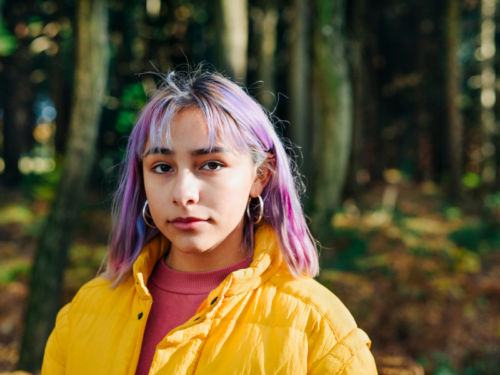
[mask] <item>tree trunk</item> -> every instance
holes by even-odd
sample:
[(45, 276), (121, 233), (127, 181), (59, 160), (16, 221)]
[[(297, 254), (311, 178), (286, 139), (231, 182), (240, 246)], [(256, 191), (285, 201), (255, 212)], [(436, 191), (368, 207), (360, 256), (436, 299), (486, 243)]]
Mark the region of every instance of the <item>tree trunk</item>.
[(353, 98), (353, 122), (352, 149), (349, 170), (346, 185), (349, 196), (356, 197), (360, 194), (362, 188), (362, 175), (363, 167), (362, 162), (364, 138), (364, 132), (367, 120), (367, 115), (369, 111), (369, 94), (370, 89), (367, 76), (366, 57), (366, 48), (365, 43), (367, 43), (366, 29), (368, 25), (366, 17), (367, 11), (367, 0), (357, 0), (352, 2), (350, 9), (350, 20), (352, 37), (349, 43), (349, 54), (351, 62), (352, 74)]
[(35, 371), (41, 368), (45, 344), (54, 325), (56, 314), (60, 307), (60, 298), (63, 281), (63, 274), (69, 249), (76, 227), (79, 208), (84, 196), (85, 189), (93, 163), (93, 159), (107, 77), (109, 56), (108, 45), (107, 11), (105, 2), (98, 0), (79, 0), (77, 7), (77, 59), (73, 100), (67, 151), (57, 195), (51, 212), (40, 240), (30, 282), (30, 293), (26, 318), (26, 323), (18, 368), (27, 371)]
[(481, 13), (481, 35), (480, 33), (481, 46), (479, 52), (479, 56), (482, 61), (481, 84), (481, 109), (482, 137), (481, 152), (483, 161), (482, 164), (482, 174), (483, 192), (486, 194), (491, 194), (496, 181), (497, 173), (494, 139), (496, 123), (494, 108), (496, 100), (495, 84), (496, 76), (494, 68), (495, 46), (495, 32), (496, 28), (495, 19), (495, 0), (482, 0)]
[(314, 53), (313, 57), (314, 85), (319, 103), (319, 121), (316, 152), (315, 158), (316, 164), (314, 199), (314, 207), (312, 217), (312, 227), (315, 235), (321, 237), (328, 233), (331, 226), (331, 218), (341, 199), (341, 193), (345, 180), (351, 148), (352, 134), (352, 112), (353, 106), (352, 89), (345, 49), (346, 40), (344, 34), (345, 0), (315, 0), (315, 8)]
[(301, 156), (298, 160), (301, 173), (305, 175), (306, 179), (310, 179), (313, 172), (311, 160), (311, 124), (309, 120), (309, 113), (308, 109), (310, 104), (309, 100), (310, 84), (310, 52), (308, 46), (310, 40), (309, 25), (309, 3), (305, 0), (293, 0), (292, 4), (293, 14), (293, 18), (289, 27), (290, 45), (290, 59), (288, 75), (289, 97), (290, 138), (293, 143), (299, 147)]
[(19, 184), (21, 176), (18, 166), (19, 160), (24, 153), (28, 153), (32, 146), (33, 142), (32, 132), (35, 125), (35, 116), (33, 108), (34, 100), (34, 92), (33, 85), (29, 78), (32, 68), (32, 60), (29, 55), (29, 44), (22, 40), (20, 47), (10, 56), (6, 58), (5, 75), (7, 81), (8, 93), (4, 94), (6, 97), (4, 121), (4, 147), (5, 169), (4, 176), (6, 185), (13, 188)]
[[(5, 170), (1, 177), (2, 181), (9, 187), (17, 187), (22, 177), (18, 167), (20, 157), (31, 150), (34, 140), (32, 133), (35, 126), (35, 119), (34, 107), (35, 91), (30, 78), (33, 67), (33, 59), (29, 49), (32, 38), (26, 37), (18, 39), (19, 45), (13, 54), (4, 58), (4, 70), (2, 74), (6, 89), (1, 93), (4, 106), (3, 143), (3, 154), (5, 161)], [(26, 21), (35, 10), (33, 4), (27, 1), (22, 1), (12, 2), (2, 2), (2, 14), (6, 17), (0, 20), (3, 25), (12, 33), (18, 23)]]
[(462, 155), (463, 151), (462, 146), (462, 120), (460, 111), (456, 104), (457, 99), (460, 93), (461, 76), (460, 69), (456, 56), (459, 47), (460, 23), (460, 7), (461, 1), (457, 0), (448, 0), (446, 16), (446, 43), (447, 47), (446, 66), (447, 77), (446, 78), (446, 100), (448, 123), (448, 160), (451, 173), (451, 187), (450, 191), (452, 199), (456, 201), (460, 198), (462, 182)]
[(257, 22), (257, 28), (256, 36), (258, 44), (258, 58), (257, 79), (263, 82), (262, 90), (257, 96), (260, 103), (272, 112), (276, 104), (275, 95), (276, 95), (275, 72), (276, 61), (275, 58), (277, 39), (277, 28), (278, 14), (277, 5), (275, 0), (267, 0), (260, 3), (262, 11)]
[(384, 21), (384, 8), (380, 6), (378, 2), (366, 1), (366, 16), (363, 20), (366, 29), (363, 39), (365, 43), (365, 77), (366, 81), (365, 85), (365, 108), (366, 112), (364, 118), (363, 164), (364, 170), (360, 177), (367, 183), (371, 181), (379, 181), (383, 179), (383, 172), (385, 167), (385, 163), (382, 156), (384, 148), (382, 137), (382, 125), (379, 116), (382, 101), (380, 93), (382, 89), (380, 81), (381, 77), (380, 70), (385, 64), (385, 59), (383, 50), (381, 47), (381, 35), (383, 35), (381, 25)]
[(219, 57), (226, 74), (239, 82), (246, 83), (247, 66), (248, 32), (248, 0), (220, 0), (220, 7), (221, 11), (220, 18), (221, 49), (219, 51)]
[[(65, 153), (68, 139), (69, 125), (72, 95), (71, 95), (73, 84), (73, 78), (69, 72), (74, 72), (75, 52), (68, 47), (71, 45), (76, 46), (74, 33), (70, 40), (64, 40), (59, 33), (52, 39), (57, 43), (59, 52), (52, 58), (51, 73), (50, 72), (51, 86), (51, 96), (58, 115), (55, 120), (56, 130), (54, 139), (56, 155), (61, 156)], [(64, 0), (56, 0), (56, 9), (55, 17), (63, 17), (67, 7)]]
[(52, 72), (51, 76), (52, 78), (51, 91), (55, 107), (57, 111), (57, 116), (55, 120), (56, 125), (55, 142), (55, 150), (57, 155), (63, 155), (66, 151), (69, 127), (69, 119), (70, 113), (69, 109), (71, 104), (71, 84), (66, 81), (64, 76), (64, 72), (61, 65), (63, 61), (62, 54), (65, 53), (63, 44), (60, 37), (53, 38), (58, 41), (59, 48), (59, 52), (53, 59)]
[(429, 117), (428, 108), (426, 100), (426, 93), (428, 89), (427, 83), (429, 78), (427, 73), (428, 67), (426, 63), (427, 61), (429, 39), (427, 30), (422, 30), (422, 26), (428, 18), (428, 14), (429, 4), (424, 0), (419, 0), (418, 5), (419, 11), (416, 26), (416, 31), (418, 38), (416, 45), (416, 53), (415, 68), (416, 72), (419, 77), (419, 82), (415, 88), (415, 97), (414, 102), (417, 142), (415, 142), (415, 155), (417, 159), (417, 164), (416, 177), (417, 181), (424, 181), (431, 180), (433, 174), (432, 169), (432, 144), (429, 132)]

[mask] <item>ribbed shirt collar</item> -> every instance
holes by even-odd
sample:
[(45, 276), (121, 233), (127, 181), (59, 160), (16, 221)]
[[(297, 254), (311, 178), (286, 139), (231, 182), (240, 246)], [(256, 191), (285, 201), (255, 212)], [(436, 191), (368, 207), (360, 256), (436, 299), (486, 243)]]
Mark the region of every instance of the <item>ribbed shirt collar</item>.
[[(253, 260), (249, 267), (237, 270), (229, 274), (219, 286), (209, 294), (217, 295), (221, 292), (228, 296), (252, 290), (263, 284), (283, 266), (286, 273), (287, 268), (280, 250), (278, 237), (269, 224), (264, 223), (257, 228), (255, 232), (254, 243), (254, 251)], [(170, 243), (163, 235), (159, 234), (149, 242), (145, 246), (133, 266), (133, 276), (135, 280), (137, 292), (140, 298), (146, 299), (150, 299), (151, 295), (147, 288), (148, 279), (151, 275), (156, 264), (168, 251)]]
[(215, 270), (203, 272), (185, 272), (173, 270), (166, 265), (163, 258), (159, 260), (153, 272), (149, 281), (159, 288), (166, 291), (181, 294), (195, 295), (202, 294), (207, 294), (221, 284), (228, 275), (235, 271), (249, 267), (253, 259), (253, 253), (238, 262), (227, 267)]

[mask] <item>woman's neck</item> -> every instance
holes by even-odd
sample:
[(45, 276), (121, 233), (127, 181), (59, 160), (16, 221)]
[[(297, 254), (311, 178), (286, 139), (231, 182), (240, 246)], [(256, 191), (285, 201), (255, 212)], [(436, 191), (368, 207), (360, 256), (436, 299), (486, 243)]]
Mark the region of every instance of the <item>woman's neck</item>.
[(224, 268), (240, 261), (248, 255), (244, 248), (243, 237), (243, 231), (238, 229), (232, 232), (220, 243), (214, 247), (201, 252), (184, 252), (177, 248), (175, 244), (171, 243), (169, 251), (164, 259), (165, 264), (170, 268), (177, 271), (188, 272), (205, 272)]

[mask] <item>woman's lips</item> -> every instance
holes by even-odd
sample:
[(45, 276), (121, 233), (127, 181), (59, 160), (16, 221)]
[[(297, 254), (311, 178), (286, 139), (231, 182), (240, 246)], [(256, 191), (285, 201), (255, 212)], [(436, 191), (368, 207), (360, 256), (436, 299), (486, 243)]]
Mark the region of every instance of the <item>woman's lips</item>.
[(176, 229), (183, 230), (194, 230), (200, 227), (206, 223), (207, 223), (207, 220), (200, 219), (200, 218), (193, 217), (189, 217), (181, 218), (183, 217), (178, 217), (171, 221), (171, 223)]

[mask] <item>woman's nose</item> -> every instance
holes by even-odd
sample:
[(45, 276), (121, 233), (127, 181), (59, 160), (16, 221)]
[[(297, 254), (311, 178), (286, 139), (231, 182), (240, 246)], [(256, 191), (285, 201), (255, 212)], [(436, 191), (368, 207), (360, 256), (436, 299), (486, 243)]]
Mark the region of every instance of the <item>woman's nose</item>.
[(185, 170), (179, 173), (178, 173), (175, 179), (172, 200), (173, 198), (173, 203), (182, 206), (186, 206), (194, 204), (198, 202), (199, 197), (199, 193), (197, 183), (195, 177), (189, 170)]

